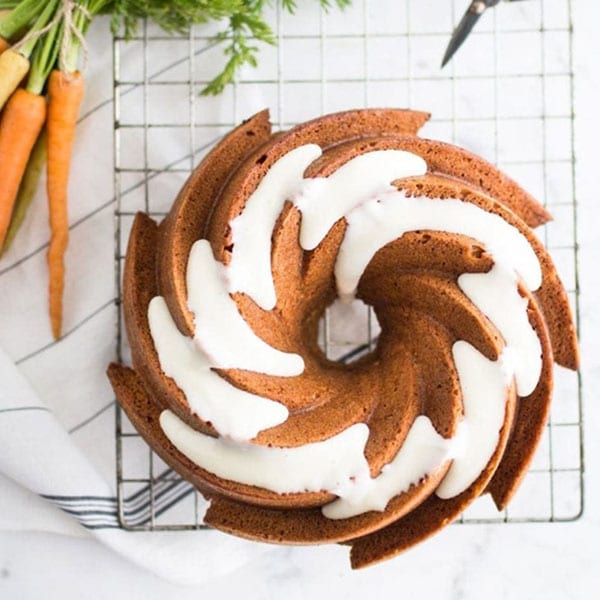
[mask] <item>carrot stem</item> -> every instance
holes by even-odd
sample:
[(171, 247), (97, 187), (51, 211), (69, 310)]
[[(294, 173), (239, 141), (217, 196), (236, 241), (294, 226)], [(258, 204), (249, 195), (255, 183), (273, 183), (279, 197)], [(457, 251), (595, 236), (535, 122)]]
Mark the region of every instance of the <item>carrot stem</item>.
[(18, 89), (6, 104), (0, 124), (0, 245), (3, 244), (12, 214), (19, 187), (32, 150), (42, 128), (46, 117), (46, 99), (22, 89)]
[(47, 187), (51, 232), (51, 238), (48, 253), (49, 275), (49, 308), (52, 331), (55, 339), (60, 338), (62, 326), (64, 279), (64, 255), (68, 241), (68, 221), (67, 208), (69, 171), (78, 113), (83, 97), (85, 85), (83, 76), (78, 72), (70, 73), (54, 70), (50, 75), (48, 89), (49, 101), (47, 131), (48, 138), (47, 149)]
[[(4, 8), (0, 1), (0, 24), (9, 16), (12, 10)], [(5, 49), (10, 46), (10, 43), (1, 36), (0, 37), (0, 53)]]
[(16, 33), (31, 23), (31, 22), (41, 11), (46, 3), (44, 0), (23, 0), (6, 16), (0, 22), (0, 36), (7, 40), (11, 40)]
[[(61, 67), (68, 72), (73, 72), (77, 70), (77, 66), (81, 44), (80, 39), (74, 35), (70, 35), (68, 45), (66, 60), (66, 64)], [(90, 22), (82, 10), (76, 10), (73, 19), (73, 25), (84, 37), (89, 26)], [(82, 3), (83, 9), (88, 8), (86, 1)]]
[(64, 27), (62, 22), (57, 23), (45, 34), (44, 39), (37, 44), (31, 58), (31, 68), (27, 84), (28, 91), (37, 94), (41, 94), (46, 84), (49, 75), (56, 62), (59, 52), (60, 40), (63, 34)]
[(36, 193), (40, 177), (46, 163), (47, 149), (47, 143), (45, 129), (38, 138), (31, 153), (27, 166), (20, 185), (11, 220), (5, 238), (0, 254), (4, 254), (9, 248), (24, 220), (29, 208), (32, 203)]
[[(46, 0), (43, 5), (44, 7), (42, 11), (37, 18), (34, 24), (31, 28), (32, 33), (38, 32), (48, 25), (54, 17), (59, 0)], [(39, 38), (34, 35), (30, 40), (25, 43), (19, 48), (19, 52), (24, 56), (28, 58), (30, 57), (39, 39)]]

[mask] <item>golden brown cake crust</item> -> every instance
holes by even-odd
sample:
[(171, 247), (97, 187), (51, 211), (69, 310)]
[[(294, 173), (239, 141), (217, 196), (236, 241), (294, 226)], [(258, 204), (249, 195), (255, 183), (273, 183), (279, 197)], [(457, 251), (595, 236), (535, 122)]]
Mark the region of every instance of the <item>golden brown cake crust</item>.
[[(525, 473), (547, 420), (552, 386), (552, 362), (576, 369), (579, 360), (575, 331), (567, 296), (548, 254), (529, 227), (545, 223), (551, 215), (518, 185), (482, 159), (454, 146), (416, 137), (429, 115), (408, 110), (360, 110), (329, 115), (272, 136), (267, 111), (260, 112), (232, 132), (208, 155), (183, 188), (167, 218), (159, 226), (143, 213), (136, 216), (128, 247), (123, 286), (124, 311), (134, 370), (113, 364), (108, 372), (119, 402), (140, 433), (164, 461), (212, 500), (205, 522), (224, 531), (255, 540), (284, 543), (350, 542), (352, 566), (362, 567), (401, 552), (457, 518), (467, 505), (488, 490), (500, 509), (506, 505)], [(152, 298), (162, 294), (180, 332), (193, 335), (193, 317), (187, 306), (186, 271), (191, 246), (199, 239), (209, 239), (216, 260), (229, 264), (232, 240), (229, 223), (243, 211), (247, 200), (272, 165), (291, 150), (309, 142), (321, 145), (324, 154), (307, 168), (305, 177), (327, 177), (356, 156), (375, 150), (405, 150), (426, 159), (428, 174), (399, 180), (393, 184), (407, 196), (460, 200), (499, 216), (526, 237), (541, 265), (542, 285), (533, 295), (520, 284), (519, 292), (527, 301), (529, 320), (541, 343), (543, 370), (535, 392), (519, 400), (513, 384), (507, 388), (504, 419), (495, 452), (475, 482), (456, 497), (443, 501), (433, 494), (449, 468), (450, 461), (390, 501), (384, 511), (372, 511), (346, 519), (327, 519), (319, 508), (335, 497), (326, 491), (284, 494), (219, 478), (191, 462), (169, 442), (158, 423), (161, 411), (168, 408), (195, 430), (217, 437), (216, 428), (192, 412), (183, 392), (163, 373), (148, 325), (148, 306)], [(235, 387), (283, 403), (291, 413), (284, 423), (260, 432), (252, 442), (265, 446), (294, 447), (327, 439), (356, 423), (368, 423), (370, 434), (364, 451), (373, 478), (400, 450), (416, 417), (425, 414), (442, 437), (453, 437), (463, 416), (462, 391), (452, 355), (453, 343), (463, 339), (490, 360), (498, 359), (506, 344), (497, 328), (462, 292), (456, 281), (462, 273), (487, 273), (495, 263), (481, 243), (467, 236), (427, 230), (410, 232), (382, 247), (372, 258), (360, 280), (356, 296), (373, 307), (383, 330), (373, 353), (347, 367), (327, 360), (317, 343), (318, 319), (336, 296), (333, 268), (346, 230), (346, 220), (340, 219), (314, 251), (303, 251), (298, 243), (301, 212), (287, 201), (272, 235), (272, 272), (278, 303), (273, 311), (265, 311), (243, 293), (232, 294), (241, 315), (265, 342), (277, 349), (302, 355), (305, 367), (301, 376), (280, 377), (236, 369), (220, 369), (215, 372)]]

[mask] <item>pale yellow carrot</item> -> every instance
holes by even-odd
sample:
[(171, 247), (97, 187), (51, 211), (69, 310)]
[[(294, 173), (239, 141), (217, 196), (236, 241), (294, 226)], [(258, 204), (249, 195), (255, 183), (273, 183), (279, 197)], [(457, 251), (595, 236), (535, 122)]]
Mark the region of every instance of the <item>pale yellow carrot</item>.
[(2, 109), (9, 98), (17, 88), (29, 70), (30, 66), (29, 60), (19, 52), (9, 49), (3, 52), (0, 56), (0, 109)]

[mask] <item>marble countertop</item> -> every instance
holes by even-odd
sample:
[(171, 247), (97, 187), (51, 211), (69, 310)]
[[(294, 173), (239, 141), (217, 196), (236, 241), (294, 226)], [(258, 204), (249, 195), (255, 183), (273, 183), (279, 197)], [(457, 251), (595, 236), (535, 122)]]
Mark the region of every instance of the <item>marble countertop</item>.
[(600, 384), (600, 317), (597, 309), (600, 298), (600, 271), (597, 266), (600, 256), (597, 145), (600, 123), (597, 108), (600, 104), (600, 37), (597, 31), (600, 9), (597, 3), (575, 0), (575, 122), (577, 191), (579, 206), (577, 227), (580, 246), (580, 294), (585, 466), (584, 513), (578, 521), (567, 523), (464, 525), (449, 527), (429, 543), (422, 544), (398, 558), (363, 571), (350, 572), (346, 547), (337, 546), (306, 548), (274, 547), (226, 579), (208, 579), (201, 587), (178, 587), (124, 561), (94, 540), (39, 532), (0, 532), (0, 597), (8, 599), (51, 598), (75, 599), (90, 598), (234, 598), (317, 598), (412, 597), (452, 599), (568, 599), (585, 600), (597, 597), (600, 586), (600, 553), (597, 548), (600, 526), (600, 406), (595, 396)]

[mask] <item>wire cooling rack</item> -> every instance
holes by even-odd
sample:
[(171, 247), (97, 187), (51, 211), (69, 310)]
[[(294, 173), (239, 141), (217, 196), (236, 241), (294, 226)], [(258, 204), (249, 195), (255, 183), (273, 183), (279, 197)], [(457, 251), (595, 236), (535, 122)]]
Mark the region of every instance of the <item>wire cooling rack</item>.
[[(273, 123), (281, 129), (326, 112), (365, 106), (403, 106), (430, 111), (433, 116), (422, 135), (456, 143), (486, 157), (515, 178), (548, 206), (556, 219), (539, 233), (557, 263), (579, 325), (576, 223), (577, 209), (574, 182), (573, 75), (571, 2), (563, 0), (547, 0), (503, 4), (486, 14), (449, 67), (442, 71), (438, 66), (450, 33), (465, 8), (466, 1), (441, 2), (437, 0), (354, 0), (351, 10), (324, 12), (315, 3), (303, 2), (293, 18), (274, 6), (270, 18), (278, 38), (277, 48), (263, 47), (259, 68), (247, 70), (218, 99), (199, 96), (199, 92), (223, 62), (221, 51), (212, 41), (213, 30), (195, 29), (186, 37), (167, 37), (146, 23), (133, 41), (114, 38), (114, 118), (116, 211), (115, 272), (119, 293), (126, 242), (135, 211), (142, 210), (161, 220), (187, 176), (217, 140), (241, 120), (267, 106)], [(507, 511), (497, 512), (488, 497), (479, 498), (461, 518), (462, 523), (575, 521), (583, 511), (583, 467), (580, 375), (557, 368), (552, 414), (530, 472)], [(118, 408), (116, 425), (118, 502), (121, 526), (128, 529), (201, 529), (205, 500), (151, 451)], [(321, 324), (321, 345), (330, 358), (350, 361), (371, 349), (379, 328), (372, 312), (357, 302), (349, 307), (332, 306)], [(117, 333), (117, 358), (128, 362), (129, 351), (120, 318)]]

